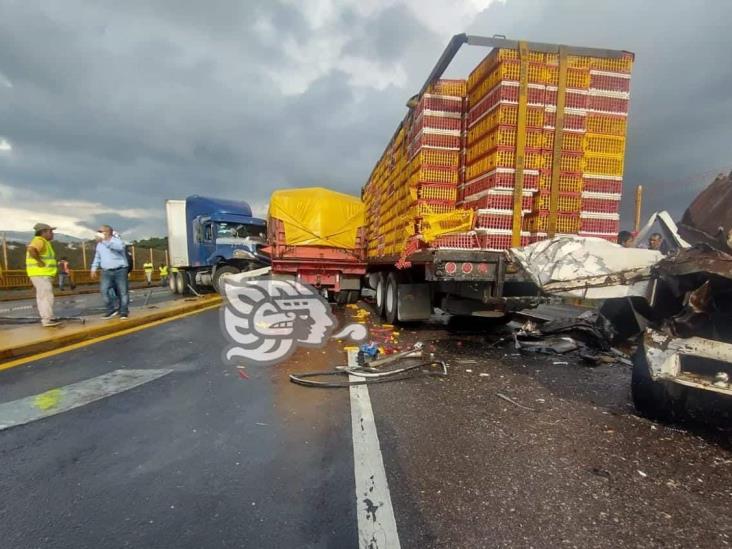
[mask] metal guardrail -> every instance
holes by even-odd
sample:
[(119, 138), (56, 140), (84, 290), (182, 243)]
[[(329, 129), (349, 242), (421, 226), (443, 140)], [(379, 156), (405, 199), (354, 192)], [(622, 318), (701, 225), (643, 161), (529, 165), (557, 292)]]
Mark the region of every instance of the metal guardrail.
[[(31, 288), (32, 284), (27, 275), (25, 270), (8, 270), (0, 272), (0, 289), (18, 289)], [(70, 272), (72, 281), (77, 285), (86, 284), (96, 284), (99, 280), (92, 280), (88, 270), (71, 270)], [(138, 269), (130, 272), (129, 277), (129, 281), (141, 282), (146, 280), (144, 270)], [(160, 280), (159, 270), (154, 270), (152, 279), (156, 282)]]

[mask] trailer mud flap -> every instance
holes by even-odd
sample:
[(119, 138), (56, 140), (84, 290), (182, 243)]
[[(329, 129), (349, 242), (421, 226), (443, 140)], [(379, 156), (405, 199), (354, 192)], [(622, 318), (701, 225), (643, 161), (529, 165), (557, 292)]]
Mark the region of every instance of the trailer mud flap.
[(419, 321), (428, 320), (432, 314), (432, 308), (430, 288), (429, 284), (423, 283), (417, 283), (413, 284), (407, 283), (403, 284), (399, 283), (397, 295), (398, 301), (397, 315), (399, 321)]

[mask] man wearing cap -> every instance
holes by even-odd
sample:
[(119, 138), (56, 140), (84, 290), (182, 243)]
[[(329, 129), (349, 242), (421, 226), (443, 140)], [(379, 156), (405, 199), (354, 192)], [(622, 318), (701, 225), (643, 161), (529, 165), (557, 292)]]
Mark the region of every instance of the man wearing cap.
[[(97, 278), (97, 269), (102, 268), (102, 276), (100, 284), (100, 290), (106, 306), (106, 313), (102, 318), (109, 319), (119, 315), (120, 319), (124, 320), (128, 318), (129, 297), (128, 292), (128, 263), (125, 244), (114, 232), (110, 225), (102, 225), (97, 234), (96, 252), (91, 267), (91, 279)], [(116, 295), (119, 300), (119, 311), (115, 306), (115, 299), (110, 296), (110, 288), (114, 288)]]
[(42, 223), (37, 223), (34, 227), (35, 235), (27, 247), (26, 260), (26, 271), (35, 289), (37, 306), (43, 327), (59, 326), (59, 322), (53, 320), (53, 308), (54, 302), (53, 281), (57, 274), (57, 266), (54, 249), (51, 244), (55, 227)]

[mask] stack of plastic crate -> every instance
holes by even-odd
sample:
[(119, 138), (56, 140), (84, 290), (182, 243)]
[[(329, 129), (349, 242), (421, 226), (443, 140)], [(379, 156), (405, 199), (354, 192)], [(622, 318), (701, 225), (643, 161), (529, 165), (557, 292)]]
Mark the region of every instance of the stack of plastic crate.
[[(475, 227), (482, 247), (490, 249), (505, 249), (511, 246), (513, 221), (513, 199), (516, 171), (516, 150), (518, 125), (519, 73), (518, 51), (496, 48), (475, 69), (468, 78), (468, 103), (464, 182), (461, 187), (461, 207), (476, 209)], [(527, 70), (528, 75), (524, 180), (522, 202), (522, 214), (527, 214), (533, 209), (535, 195), (539, 189), (541, 169), (543, 165), (544, 125), (546, 87), (544, 83), (545, 58), (543, 53), (530, 52)], [(521, 240), (524, 245), (529, 242), (529, 233), (523, 230)]]
[[(583, 142), (586, 126), (590, 78), (589, 74), (590, 58), (570, 55), (567, 58), (567, 71), (565, 87), (563, 120), (561, 129), (562, 140), (558, 164), (557, 193), (555, 234), (577, 234), (579, 230), (582, 182)], [(544, 82), (545, 86), (542, 155), (542, 168), (540, 172), (538, 191), (534, 197), (532, 212), (523, 220), (523, 229), (530, 233), (532, 241), (540, 240), (547, 237), (551, 207), (551, 188), (554, 162), (554, 143), (556, 132), (559, 86), (559, 54), (545, 54)]]
[[(408, 150), (409, 164), (409, 178), (408, 185), (412, 201), (408, 210), (407, 218), (413, 222), (414, 240), (420, 240), (420, 220), (431, 213), (446, 213), (454, 210), (457, 202), (460, 175), (466, 81), (462, 80), (441, 80), (434, 83), (421, 98), (413, 113), (410, 125)], [(445, 244), (456, 240), (440, 237), (432, 243), (432, 247), (445, 247)]]
[(400, 256), (408, 246), (420, 244), (420, 226), (422, 218), (432, 213), (446, 213), (455, 209), (459, 176), (465, 89), (465, 80), (441, 80), (434, 83), (420, 99), (416, 107), (403, 121), (401, 126), (387, 146), (364, 189), (363, 196), (367, 211), (369, 242), (367, 251), (369, 257)]
[(630, 81), (633, 59), (631, 53), (621, 58), (591, 58), (588, 100), (587, 129), (583, 145), (584, 154), (582, 204), (580, 234), (586, 236), (596, 236), (615, 242), (619, 228), (619, 207), (621, 198), (630, 85)]

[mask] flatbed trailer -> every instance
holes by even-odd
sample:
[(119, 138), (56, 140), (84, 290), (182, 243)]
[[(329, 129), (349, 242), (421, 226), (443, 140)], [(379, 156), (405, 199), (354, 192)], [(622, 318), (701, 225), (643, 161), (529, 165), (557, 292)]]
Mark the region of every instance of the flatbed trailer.
[[(388, 322), (427, 320), (437, 307), (450, 314), (486, 317), (503, 317), (508, 312), (535, 303), (537, 289), (510, 265), (507, 250), (468, 249), (439, 246), (401, 254), (368, 255), (367, 260), (367, 283), (376, 293), (376, 307), (380, 316)], [(459, 34), (452, 38), (418, 93), (407, 103), (411, 111), (441, 77), (461, 47), (467, 45), (491, 48), (505, 48), (517, 50), (519, 59), (530, 51), (557, 54), (563, 64), (569, 55), (621, 59), (627, 58), (629, 52), (623, 51), (510, 40), (500, 36), (489, 37)], [(523, 154), (516, 154), (516, 180), (513, 189), (513, 225), (507, 237), (514, 248), (522, 245), (524, 239), (522, 231), (522, 208), (524, 163)], [(557, 225), (556, 199), (559, 194), (558, 180), (559, 166), (558, 160), (552, 168), (551, 183), (552, 206), (549, 218), (549, 232), (544, 238), (553, 236)], [(522, 75), (518, 94), (519, 128), (521, 128), (521, 114), (527, 103), (527, 90), (526, 77)], [(394, 144), (404, 129), (404, 119), (397, 127), (389, 143)], [(377, 164), (369, 177), (370, 182), (379, 165)], [(562, 113), (555, 124), (561, 128)], [(366, 185), (362, 191), (363, 197), (367, 191)]]

